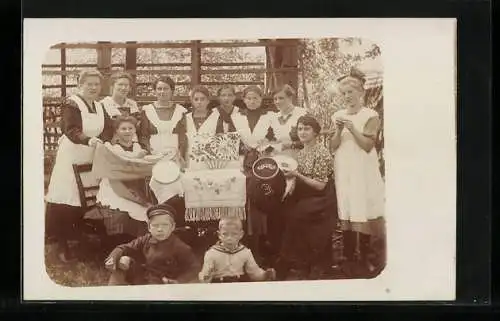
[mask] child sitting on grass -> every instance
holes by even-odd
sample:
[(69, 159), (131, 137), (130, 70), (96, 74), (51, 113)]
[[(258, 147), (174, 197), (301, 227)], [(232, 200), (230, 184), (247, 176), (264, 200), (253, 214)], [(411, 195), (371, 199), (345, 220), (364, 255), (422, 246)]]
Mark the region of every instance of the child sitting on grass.
[(145, 284), (164, 284), (196, 282), (196, 278), (200, 265), (190, 247), (183, 242), (174, 234), (176, 213), (174, 208), (166, 204), (161, 204), (150, 207), (147, 212), (149, 233), (126, 244), (120, 245), (111, 252), (105, 263), (106, 267), (112, 271), (108, 285)]
[(274, 269), (270, 269), (264, 270), (258, 266), (250, 249), (239, 243), (244, 234), (241, 220), (237, 218), (224, 218), (220, 220), (218, 233), (219, 241), (214, 245), (205, 253), (203, 266), (199, 276), (199, 280), (204, 283), (221, 283), (240, 282), (248, 280), (253, 281), (267, 281), (274, 280), (276, 275)]

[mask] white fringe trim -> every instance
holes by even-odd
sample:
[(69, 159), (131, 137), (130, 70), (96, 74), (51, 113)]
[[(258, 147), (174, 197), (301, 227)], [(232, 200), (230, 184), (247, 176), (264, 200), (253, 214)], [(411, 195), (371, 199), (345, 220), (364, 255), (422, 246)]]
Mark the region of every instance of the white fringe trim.
[(226, 217), (236, 217), (242, 220), (246, 219), (245, 207), (214, 207), (210, 208), (186, 208), (185, 220), (190, 222), (199, 221), (204, 221), (219, 220)]

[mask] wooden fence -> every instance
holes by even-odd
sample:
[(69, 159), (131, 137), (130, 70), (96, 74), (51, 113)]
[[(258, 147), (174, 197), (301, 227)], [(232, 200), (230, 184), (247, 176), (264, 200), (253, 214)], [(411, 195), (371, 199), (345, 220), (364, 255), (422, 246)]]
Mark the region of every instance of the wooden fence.
[[(111, 42), (56, 44), (50, 48), (59, 51), (60, 64), (42, 64), (42, 76), (59, 77), (59, 84), (42, 84), (43, 93), (44, 148), (46, 157), (46, 173), (50, 172), (57, 147), (57, 143), (62, 134), (60, 126), (61, 118), (61, 102), (77, 85), (72, 81), (82, 68), (97, 68), (106, 78), (101, 93), (103, 97), (109, 94), (108, 79), (112, 73), (119, 70), (128, 72), (134, 79), (130, 97), (138, 102), (140, 106), (153, 102), (155, 98), (151, 93), (152, 78), (145, 80), (140, 80), (148, 75), (153, 76), (166, 75), (182, 77), (183, 81), (176, 81), (176, 86), (191, 87), (198, 84), (216, 88), (224, 84), (231, 84), (237, 86), (257, 85), (265, 89), (264, 105), (269, 108), (274, 108), (271, 98), (269, 94), (278, 84), (287, 83), (297, 90), (300, 70), (299, 43), (298, 39), (287, 39), (253, 41), (213, 42), (192, 41), (174, 42), (125, 42), (121, 43)], [(202, 48), (243, 48), (246, 47), (262, 48), (265, 53), (265, 61), (215, 62), (205, 61), (202, 56)], [(139, 61), (138, 50), (149, 49), (184, 49), (189, 52), (189, 61), (179, 62), (157, 62), (145, 63)], [(382, 88), (381, 77), (377, 76), (368, 79), (367, 105), (377, 110), (383, 117)], [(96, 50), (96, 63), (76, 64), (70, 63), (71, 55), (69, 51), (76, 49)], [(205, 75), (231, 75), (242, 79), (244, 74), (253, 76), (252, 80), (238, 79), (231, 81), (207, 81)], [(174, 101), (189, 108), (190, 104), (186, 91), (173, 97)], [(112, 52), (117, 49), (125, 50), (124, 60), (118, 63), (112, 61)], [(58, 91), (57, 95), (50, 96), (44, 93), (53, 90)], [(242, 104), (241, 97), (234, 104)], [(378, 143), (383, 144), (383, 135)], [(379, 145), (378, 149), (383, 150), (383, 145)], [(214, 96), (211, 103), (215, 103)], [(323, 137), (322, 141), (329, 141)]]
[[(177, 82), (176, 86), (185, 86), (189, 88), (195, 85), (203, 85), (213, 87), (217, 87), (223, 84), (231, 84), (236, 86), (257, 85), (270, 91), (274, 86), (279, 85), (272, 79), (279, 75), (281, 81), (286, 81), (297, 89), (299, 68), (296, 55), (287, 55), (292, 57), (292, 62), (283, 60), (284, 47), (290, 52), (296, 51), (298, 40), (290, 39), (272, 40), (221, 42), (188, 41), (184, 42), (157, 42), (143, 43), (133, 42), (115, 43), (111, 42), (56, 44), (50, 48), (60, 50), (60, 64), (42, 64), (42, 75), (60, 77), (60, 84), (41, 84), (44, 91), (56, 89), (60, 91), (56, 97), (43, 96), (44, 122), (44, 149), (49, 157), (57, 150), (57, 141), (62, 134), (60, 129), (61, 113), (60, 106), (63, 98), (67, 96), (70, 90), (78, 85), (67, 80), (78, 74), (81, 69), (88, 68), (96, 68), (103, 74), (106, 80), (102, 89), (102, 97), (109, 94), (108, 78), (114, 72), (120, 70), (128, 72), (136, 80), (141, 75), (168, 75), (172, 76), (181, 75), (190, 80)], [(276, 56), (272, 58), (266, 57), (265, 62), (210, 62), (202, 61), (202, 48), (242, 48), (244, 47), (259, 47), (264, 49), (267, 57), (271, 52)], [(190, 51), (190, 62), (138, 63), (137, 50), (146, 48), (161, 49), (185, 49)], [(134, 81), (130, 97), (138, 102), (140, 106), (153, 102), (155, 98), (146, 89), (152, 85), (151, 81)], [(93, 64), (74, 64), (68, 63), (68, 51), (72, 49), (94, 49), (97, 54), (97, 62)], [(203, 81), (203, 75), (244, 75), (253, 74), (257, 80), (250, 81), (246, 80), (216, 82), (218, 81)], [(121, 63), (112, 63), (112, 49), (125, 48), (125, 61)], [(188, 95), (174, 95), (174, 101), (189, 106)], [(278, 54), (270, 48), (281, 47)], [(266, 96), (265, 103), (270, 105), (270, 99)]]

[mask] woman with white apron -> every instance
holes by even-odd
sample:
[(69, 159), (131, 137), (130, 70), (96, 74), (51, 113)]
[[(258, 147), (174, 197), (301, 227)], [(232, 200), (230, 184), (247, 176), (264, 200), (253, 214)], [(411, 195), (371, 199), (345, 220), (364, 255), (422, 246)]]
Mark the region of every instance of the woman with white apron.
[(112, 130), (110, 119), (103, 107), (97, 100), (101, 89), (102, 75), (96, 71), (83, 71), (78, 78), (79, 93), (66, 99), (62, 107), (62, 127), (63, 135), (60, 139), (57, 154), (46, 197), (47, 206), (48, 230), (52, 230), (58, 240), (60, 249), (59, 258), (65, 262), (72, 258), (67, 241), (75, 235), (77, 225), (84, 214), (73, 168), (73, 164), (79, 164), (92, 163), (94, 150), (96, 145), (111, 138)]
[(101, 100), (102, 103), (106, 111), (111, 118), (122, 115), (123, 116), (132, 116), (138, 120), (140, 116), (140, 109), (135, 101), (127, 97), (129, 95), (133, 80), (129, 74), (124, 72), (117, 72), (111, 76), (110, 80), (111, 96), (108, 96)]
[[(151, 154), (156, 155), (164, 155), (163, 160), (167, 161), (172, 160), (182, 167), (185, 162), (183, 156), (185, 153), (185, 137), (184, 133), (180, 134), (180, 129), (181, 121), (187, 111), (184, 107), (172, 101), (175, 88), (175, 82), (169, 76), (161, 76), (153, 84), (154, 91), (157, 99), (154, 103), (142, 107), (138, 136), (140, 145)], [(154, 195), (159, 203), (163, 203), (172, 198), (182, 193), (178, 185), (166, 184), (156, 180), (153, 176), (150, 181), (149, 185)]]
[(176, 151), (177, 157), (184, 155), (179, 151), (183, 143), (178, 131), (178, 127), (180, 122), (187, 110), (179, 104), (175, 104), (172, 100), (175, 84), (170, 77), (161, 77), (155, 81), (153, 85), (157, 99), (157, 101), (151, 104), (142, 107), (141, 121), (138, 135), (140, 144), (151, 154), (169, 154), (172, 150)]
[[(140, 115), (140, 110), (136, 102), (128, 97), (133, 81), (132, 77), (127, 72), (116, 72), (110, 78), (111, 96), (107, 96), (101, 100), (102, 105), (109, 116), (113, 119), (119, 116), (133, 116), (138, 121), (137, 125), (139, 125)], [(137, 133), (134, 138), (134, 142), (138, 142)]]
[[(191, 91), (190, 96), (192, 107), (192, 111), (185, 114), (179, 126), (179, 134), (183, 136), (185, 140), (184, 155), (186, 161), (185, 165), (187, 170), (204, 170), (208, 168), (204, 162), (198, 162), (190, 157), (192, 153), (191, 149), (193, 145), (193, 140), (197, 134), (204, 134), (210, 136), (222, 133), (224, 132), (223, 123), (220, 119), (220, 115), (217, 108), (208, 108), (210, 101), (210, 94), (207, 88), (203, 86), (195, 86)], [(215, 233), (218, 225), (218, 221), (197, 221), (189, 223), (192, 229), (198, 236), (203, 236), (199, 241), (206, 245), (215, 243), (217, 239)]]
[(259, 262), (260, 256), (260, 238), (267, 234), (267, 223), (266, 214), (257, 209), (250, 200), (253, 191), (249, 190), (251, 185), (252, 169), (253, 163), (266, 152), (260, 148), (276, 140), (271, 124), (276, 113), (265, 109), (262, 105), (263, 94), (260, 88), (256, 86), (249, 86), (244, 89), (243, 94), (243, 99), (247, 109), (239, 109), (238, 113), (233, 113), (232, 118), (235, 127), (240, 135), (242, 143), (241, 153), (244, 155), (243, 166), (243, 170), (247, 178), (247, 193), (248, 197), (247, 204), (247, 234), (249, 238), (249, 246)]
[[(294, 89), (290, 85), (286, 84), (277, 88), (273, 93), (274, 104), (278, 108), (278, 112), (273, 114), (271, 125), (277, 142), (273, 144), (273, 149), (271, 153), (279, 163), (277, 156), (285, 162), (289, 162), (288, 158), (293, 158), (296, 162), (298, 151), (304, 147), (297, 134), (297, 122), (300, 117), (306, 114), (306, 109), (293, 105), (293, 99), (295, 95)], [(281, 206), (274, 211), (273, 215), (267, 215), (267, 228), (269, 244), (272, 253), (277, 256), (281, 246), (281, 242), (284, 231), (285, 220), (283, 211), (285, 207)], [(289, 178), (288, 187), (294, 188), (293, 178)]]
[[(347, 259), (345, 266), (348, 274), (354, 273), (364, 277), (373, 272), (375, 268), (369, 259), (371, 250), (371, 237), (380, 237), (385, 238), (384, 223), (385, 209), (385, 191), (384, 182), (380, 173), (378, 156), (374, 144), (380, 128), (380, 119), (377, 112), (372, 109), (363, 106), (364, 90), (364, 76), (356, 74), (351, 74), (340, 78), (339, 83), (340, 92), (344, 99), (346, 108), (338, 111), (332, 116), (336, 129), (331, 146), (335, 150), (334, 169), (340, 222), (343, 230), (344, 246), (344, 253)], [(359, 252), (359, 258), (355, 253)]]
[(190, 97), (193, 108), (191, 112), (185, 114), (180, 126), (180, 132), (185, 133), (186, 141), (186, 152), (185, 156), (186, 164), (186, 168), (190, 168), (196, 164), (190, 161), (189, 157), (191, 145), (192, 147), (191, 141), (196, 134), (216, 135), (214, 134), (224, 133), (223, 124), (220, 120), (220, 115), (217, 108), (208, 108), (210, 94), (207, 88), (202, 86), (196, 86), (192, 89)]
[(296, 159), (297, 153), (303, 146), (297, 134), (297, 122), (300, 117), (306, 114), (306, 110), (302, 107), (294, 106), (293, 99), (295, 92), (293, 88), (287, 84), (285, 84), (274, 91), (273, 96), (274, 103), (279, 111), (272, 120), (272, 127), (278, 144), (274, 145), (275, 148), (272, 154), (279, 155), (285, 155), (290, 156)]

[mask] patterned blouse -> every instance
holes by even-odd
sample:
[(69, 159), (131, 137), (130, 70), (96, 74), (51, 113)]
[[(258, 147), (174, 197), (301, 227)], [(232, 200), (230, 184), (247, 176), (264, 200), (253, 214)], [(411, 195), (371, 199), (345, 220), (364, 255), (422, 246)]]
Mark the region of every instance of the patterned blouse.
[(306, 176), (316, 180), (322, 182), (326, 183), (333, 174), (333, 159), (330, 153), (327, 148), (320, 143), (316, 143), (312, 148), (305, 148), (299, 151), (297, 158), (298, 162), (298, 172)]

